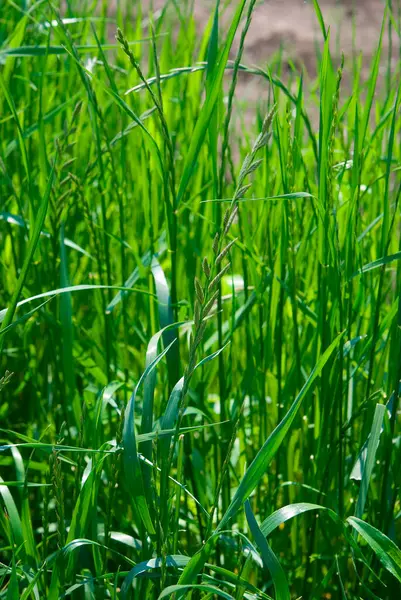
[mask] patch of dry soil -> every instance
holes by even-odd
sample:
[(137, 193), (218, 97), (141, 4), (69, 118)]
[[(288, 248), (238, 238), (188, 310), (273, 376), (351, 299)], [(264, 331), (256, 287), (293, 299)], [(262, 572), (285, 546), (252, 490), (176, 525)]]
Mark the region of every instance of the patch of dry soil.
[[(297, 63), (303, 63), (312, 73), (315, 66), (315, 42), (322, 39), (312, 0), (260, 0), (255, 7), (251, 26), (248, 34), (244, 58), (246, 62), (262, 65), (283, 45), (287, 56)], [(326, 25), (330, 27), (334, 53), (339, 55), (343, 52), (348, 55), (352, 52), (362, 52), (364, 56), (369, 57), (377, 45), (385, 7), (385, 0), (319, 0)], [(195, 0), (195, 18), (200, 30), (206, 24), (215, 3), (213, 0)], [(401, 10), (401, 0), (392, 0), (394, 16)], [(154, 4), (156, 8), (163, 6), (165, 0), (155, 0)], [(353, 42), (353, 24), (355, 24), (356, 36)], [(388, 47), (388, 39), (385, 35), (384, 48)], [(237, 5), (236, 0), (231, 0), (233, 8)], [(394, 44), (399, 43), (394, 32)], [(145, 0), (142, 4), (147, 4), (149, 0)]]
[[(312, 0), (265, 0), (257, 3), (249, 32), (244, 56), (247, 62), (262, 64), (268, 61), (269, 57), (283, 45), (288, 56), (312, 70), (315, 64), (315, 40), (321, 41), (321, 35)], [(348, 56), (352, 51), (361, 52), (367, 56), (371, 55), (377, 45), (383, 16), (385, 3), (381, 0), (321, 0), (320, 4), (326, 25), (330, 26), (334, 50), (339, 54), (343, 51)], [(200, 26), (209, 18), (212, 3), (202, 0), (195, 0), (196, 18)], [(401, 0), (393, 0), (393, 12), (397, 15), (397, 9), (401, 8)], [(353, 45), (353, 21), (356, 27), (356, 39)], [(386, 48), (388, 41), (386, 37), (384, 45)]]
[[(316, 75), (316, 43), (322, 48), (322, 35), (312, 0), (263, 0), (256, 8), (247, 39), (244, 54), (244, 63), (264, 66), (282, 45), (285, 57), (292, 61), (299, 68), (303, 67), (312, 78)], [(363, 55), (362, 78), (367, 79), (369, 75), (371, 58), (377, 47), (384, 14), (385, 3), (381, 0), (321, 0), (320, 3), (326, 26), (330, 27), (332, 53), (336, 60), (336, 64), (340, 63), (342, 52), (347, 60), (360, 53)], [(251, 104), (257, 100), (266, 84), (259, 80), (251, 84), (251, 79), (239, 81), (238, 95)], [(386, 27), (383, 40), (382, 63), (382, 76), (379, 81), (383, 79), (389, 45), (389, 39)], [(207, 18), (208, 10), (204, 2), (198, 2), (197, 15), (200, 24)], [(392, 40), (394, 63), (399, 52), (399, 38), (393, 30)], [(401, 9), (401, 0), (393, 0), (393, 11), (396, 16)], [(349, 63), (345, 70), (344, 85), (349, 82), (349, 70)]]
[[(274, 56), (281, 48), (289, 69), (289, 62), (294, 63), (297, 70), (303, 68), (306, 75), (312, 78), (316, 75), (316, 44), (323, 47), (322, 36), (312, 0), (259, 0), (254, 10), (252, 21), (247, 37), (242, 62), (249, 66), (254, 65), (264, 67), (274, 60)], [(371, 58), (378, 44), (386, 0), (319, 0), (326, 26), (331, 28), (331, 49), (336, 65), (340, 63), (342, 52), (345, 56), (346, 62), (343, 86), (349, 86), (351, 69), (349, 58), (362, 52), (362, 80), (369, 77)], [(246, 121), (254, 112), (254, 108), (259, 99), (267, 97), (267, 87), (266, 80), (242, 75), (239, 79), (236, 98), (247, 102)], [(215, 6), (215, 0), (194, 0), (195, 19), (199, 31), (203, 30)], [(389, 44), (389, 39), (386, 26), (383, 42), (382, 64), (379, 85), (383, 83)], [(400, 41), (394, 29), (392, 36), (393, 56), (393, 65), (400, 57)], [(396, 21), (401, 13), (401, 0), (392, 0), (392, 8)], [(228, 23), (229, 16), (237, 5), (237, 0), (232, 0), (223, 20), (223, 25)], [(163, 6), (166, 0), (152, 0), (155, 11)], [(131, 5), (134, 11), (135, 2), (141, 2), (143, 7), (149, 6), (151, 0), (136, 0)], [(231, 52), (234, 59), (239, 35)], [(173, 19), (178, 18), (172, 8), (171, 15)], [(179, 4), (183, 4), (183, 0), (174, 0)], [(284, 80), (287, 74), (283, 73)]]
[[(316, 74), (316, 44), (322, 45), (322, 36), (313, 5), (313, 0), (260, 0), (255, 7), (251, 26), (247, 36), (243, 60), (246, 65), (266, 66), (279, 49), (283, 46), (284, 57), (294, 63), (298, 67), (304, 66), (307, 74), (314, 78)], [(370, 59), (378, 43), (385, 5), (385, 0), (319, 0), (326, 25), (330, 27), (332, 52), (339, 64), (342, 51), (348, 59), (354, 54), (362, 53), (364, 58), (362, 72), (364, 78), (368, 78)], [(251, 104), (259, 98), (266, 84), (256, 78), (242, 77), (239, 82), (238, 96)], [(214, 0), (195, 0), (195, 18), (200, 32), (209, 18), (215, 4)], [(383, 65), (389, 46), (389, 41), (386, 29), (383, 44)], [(393, 13), (396, 17), (401, 9), (401, 0), (392, 0)], [(397, 34), (393, 32), (394, 58), (399, 51), (399, 41)], [(164, 5), (165, 0), (154, 0), (155, 9)], [(232, 0), (232, 8), (238, 3)], [(232, 50), (234, 57), (236, 48)]]

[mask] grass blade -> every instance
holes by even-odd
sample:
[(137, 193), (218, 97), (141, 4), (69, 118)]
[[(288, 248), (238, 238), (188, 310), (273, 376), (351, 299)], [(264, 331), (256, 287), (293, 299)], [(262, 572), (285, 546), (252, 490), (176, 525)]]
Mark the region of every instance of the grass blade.
[(346, 520), (365, 540), (375, 553), (385, 568), (401, 582), (401, 550), (395, 545), (393, 541), (371, 525), (355, 517), (350, 517)]
[(206, 101), (201, 111), (191, 138), (191, 143), (186, 156), (182, 175), (177, 193), (176, 204), (178, 206), (183, 198), (193, 171), (205, 136), (208, 128), (209, 124), (220, 90), (229, 54), (246, 2), (246, 0), (240, 0), (232, 21), (230, 28), (227, 34), (225, 43), (220, 55), (218, 63), (214, 70), (213, 80), (210, 85)]
[(284, 439), (298, 411), (311, 387), (318, 376), (338, 345), (344, 334), (340, 334), (331, 344), (320, 358), (288, 412), (266, 441), (244, 475), (227, 511), (218, 525), (218, 529), (221, 529), (235, 514), (247, 499), (258, 484), (260, 480), (265, 473), (267, 468)]
[(291, 596), (286, 576), (276, 556), (270, 547), (256, 520), (251, 508), (249, 500), (247, 500), (245, 504), (245, 512), (249, 527), (255, 539), (256, 543), (259, 548), (264, 563), (269, 572), (273, 582), (276, 598), (278, 600), (290, 600)]
[[(43, 225), (46, 215), (54, 178), (55, 166), (55, 162), (48, 179), (47, 187), (42, 199), (32, 231), (25, 259), (8, 308), (5, 314), (2, 325), (2, 330), (9, 326), (11, 323), (18, 303), (18, 299), (20, 295), (28, 273), (29, 268), (33, 259)], [(0, 356), (4, 346), (4, 336), (0, 336)]]
[(127, 487), (130, 491), (131, 497), (145, 526), (151, 535), (155, 535), (155, 530), (150, 515), (146, 499), (142, 476), (141, 468), (138, 456), (137, 445), (135, 430), (135, 403), (137, 394), (140, 387), (147, 377), (153, 370), (169, 350), (172, 344), (162, 351), (145, 370), (133, 392), (126, 409), (124, 422), (123, 437), (124, 450), (123, 455), (124, 467)]

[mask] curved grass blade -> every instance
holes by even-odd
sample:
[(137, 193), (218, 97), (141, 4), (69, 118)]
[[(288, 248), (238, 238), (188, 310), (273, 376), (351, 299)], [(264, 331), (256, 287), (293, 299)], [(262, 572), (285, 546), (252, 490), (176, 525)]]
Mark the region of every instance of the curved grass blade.
[(369, 83), (367, 97), (365, 103), (365, 110), (362, 119), (361, 130), (362, 134), (360, 138), (360, 151), (365, 148), (365, 142), (369, 124), (377, 82), (379, 72), (381, 55), (383, 42), (383, 37), (386, 19), (387, 5), (384, 13), (380, 35), (377, 48), (373, 56), (372, 68), (368, 80)]
[(169, 568), (181, 568), (185, 566), (191, 558), (180, 555), (168, 555), (165, 559), (159, 558), (153, 558), (149, 560), (141, 562), (132, 569), (124, 580), (121, 587), (121, 600), (125, 600), (129, 598), (129, 594), (133, 582), (135, 578), (149, 571), (153, 571), (162, 567), (163, 563)]
[[(31, 567), (37, 568), (36, 567), (39, 561), (39, 556), (35, 541), (32, 523), (30, 506), (29, 501), (29, 495), (26, 491), (24, 486), (20, 488), (21, 508), (21, 520), (22, 532), (24, 539), (24, 547), (26, 555), (29, 560)], [(23, 460), (18, 448), (13, 447), (11, 450), (16, 470), (16, 476), (18, 481), (25, 486), (26, 478), (26, 472)]]
[(168, 597), (177, 592), (182, 593), (186, 591), (194, 590), (198, 590), (206, 592), (212, 595), (211, 597), (218, 596), (226, 600), (235, 600), (234, 597), (220, 589), (212, 585), (206, 584), (194, 584), (182, 585), (179, 584), (175, 585), (169, 586), (158, 596), (158, 600)]
[[(8, 309), (6, 309), (1, 330), (3, 330), (11, 324), (15, 311), (18, 305), (18, 300), (25, 282), (29, 268), (33, 259), (43, 225), (46, 215), (54, 178), (55, 168), (55, 161), (52, 168), (48, 181), (46, 190), (43, 196), (31, 234), (31, 236), (23, 265), (14, 290)], [(0, 336), (0, 356), (2, 352), (4, 344), (4, 336)]]
[(140, 387), (147, 377), (153, 370), (164, 356), (170, 350), (171, 344), (159, 354), (145, 370), (133, 392), (126, 409), (124, 422), (123, 435), (123, 458), (127, 487), (131, 494), (132, 499), (145, 526), (150, 534), (155, 534), (155, 530), (150, 515), (146, 499), (142, 476), (141, 468), (138, 456), (135, 428), (135, 406), (136, 396)]
[[(51, 296), (50, 298), (19, 318), (12, 322), (9, 326), (5, 328), (0, 330), (0, 336), (3, 335), (9, 331), (9, 330), (14, 328), (19, 325), (24, 323), (28, 320), (37, 312), (53, 299), (52, 298)], [(0, 318), (0, 323), (2, 320), (0, 316)]]
[(115, 102), (139, 127), (144, 134), (145, 138), (149, 143), (149, 148), (155, 160), (155, 164), (158, 171), (163, 178), (164, 167), (161, 153), (157, 143), (152, 135), (142, 122), (132, 110), (124, 100), (122, 100), (120, 96), (110, 89), (104, 88), (105, 90), (111, 97)]
[(102, 418), (107, 406), (109, 404), (119, 412), (118, 408), (113, 399), (113, 395), (124, 385), (123, 382), (114, 381), (104, 387), (97, 401), (95, 409), (95, 419), (93, 437), (93, 444), (96, 449), (103, 443), (103, 439), (101, 438), (102, 424)]
[(31, 191), (31, 171), (29, 163), (27, 150), (24, 141), (23, 133), (18, 114), (13, 98), (7, 87), (6, 82), (3, 71), (0, 71), (0, 87), (7, 102), (17, 127), (18, 139), (22, 160), (24, 167), (29, 187)]
[(61, 559), (64, 560), (70, 559), (73, 552), (78, 549), (88, 546), (110, 552), (121, 560), (127, 562), (131, 567), (134, 563), (132, 560), (114, 549), (93, 540), (85, 539), (76, 539), (71, 542), (67, 543), (64, 547), (47, 557), (41, 566), (36, 572), (29, 584), (24, 590), (23, 594), (21, 595), (20, 600), (28, 600), (31, 596), (33, 590), (43, 572), (47, 569), (53, 566), (53, 570), (52, 583), (49, 592), (47, 596), (47, 600), (59, 600), (58, 592), (60, 586), (58, 566), (57, 560)]
[(313, 3), (314, 7), (318, 20), (324, 39), (326, 40), (327, 36), (327, 31), (325, 25), (324, 20), (318, 0), (313, 0)]
[[(172, 430), (178, 419), (184, 383), (185, 378), (183, 376), (177, 383), (171, 392), (165, 412), (161, 420), (161, 434), (167, 430)], [(167, 495), (169, 472), (169, 460), (171, 439), (176, 431), (161, 440), (160, 444), (161, 464), (161, 476), (160, 493), (161, 505), (165, 508), (164, 517), (167, 513), (166, 509), (168, 500)], [(226, 347), (227, 345), (217, 351), (201, 360), (195, 367), (194, 371), (201, 366), (217, 357)]]
[(24, 547), (24, 537), (22, 524), (18, 510), (14, 500), (10, 492), (4, 483), (2, 478), (0, 476), (0, 492), (8, 517), (10, 529), (9, 543), (12, 547), (14, 543), (18, 546)]
[[(206, 562), (206, 567), (210, 570), (216, 573), (219, 577), (221, 581), (227, 582), (237, 587), (240, 586), (244, 589), (255, 595), (255, 599), (272, 600), (272, 598), (263, 592), (250, 582), (244, 577), (230, 571), (222, 567), (207, 563)], [(252, 555), (255, 560), (259, 557), (254, 549)], [(251, 595), (250, 598), (254, 598)]]
[[(141, 423), (141, 436), (138, 437), (138, 444), (142, 435), (142, 440), (146, 438), (142, 443), (142, 451), (146, 459), (152, 461), (152, 441), (153, 437), (146, 436), (152, 431), (153, 423), (153, 406), (154, 392), (156, 381), (156, 374), (154, 370), (148, 375), (144, 384), (142, 420)], [(186, 322), (169, 324), (154, 335), (149, 342), (146, 354), (146, 361), (145, 368), (149, 366), (156, 358), (159, 344), (162, 338), (166, 340), (166, 333), (175, 330), (179, 327), (186, 324)], [(145, 487), (148, 490), (150, 490), (151, 471), (145, 464), (143, 471)], [(170, 344), (178, 340), (178, 336), (173, 336), (172, 340), (168, 338)], [(167, 360), (168, 358), (170, 353), (167, 353)], [(170, 297), (168, 292), (168, 301)], [(167, 346), (166, 342), (164, 345)]]
[(286, 435), (307, 393), (338, 345), (345, 332), (343, 332), (334, 340), (321, 357), (284, 418), (271, 434), (244, 475), (227, 510), (212, 536), (191, 559), (180, 578), (179, 583), (184, 584), (194, 581), (204, 566), (213, 548), (214, 537), (221, 531), (224, 525), (239, 509), (248, 498), (257, 485)]
[[(69, 52), (65, 46), (43, 46), (45, 45), (31, 46), (27, 46), (21, 46), (13, 48), (7, 48), (0, 50), (0, 58), (15, 57), (23, 58), (26, 57), (42, 57), (48, 55), (54, 55), (58, 56)], [(75, 45), (75, 48), (78, 53), (91, 53), (100, 47), (95, 45)], [(116, 50), (120, 46), (117, 44), (105, 44), (99, 46), (101, 47), (102, 51), (109, 50)], [(146, 37), (145, 39), (127, 42), (131, 46), (147, 42), (151, 39)], [(66, 21), (65, 19), (60, 21), (65, 25)], [(54, 22), (57, 26), (59, 22), (55, 21)]]
[[(0, 214), (0, 219), (4, 219), (6, 222), (20, 227), (29, 229), (29, 224), (25, 223), (23, 219), (18, 215), (12, 214), (3, 210)], [(65, 246), (67, 246), (88, 257), (89, 258), (93, 258), (90, 254), (80, 246), (68, 238), (64, 238), (64, 242)], [(49, 232), (41, 230), (40, 235), (50, 239), (50, 234)]]
[[(59, 309), (59, 315), (61, 326), (61, 334), (62, 342), (61, 347), (62, 366), (64, 374), (66, 401), (71, 408), (75, 419), (75, 425), (79, 428), (81, 419), (81, 406), (79, 397), (76, 391), (76, 377), (73, 351), (74, 345), (74, 333), (72, 300), (71, 293), (65, 293), (60, 296)], [(69, 262), (64, 239), (64, 223), (62, 223), (60, 229), (60, 286), (64, 288), (70, 287), (69, 270)]]
[(372, 426), (367, 442), (366, 447), (361, 453), (358, 459), (358, 466), (361, 472), (361, 482), (356, 509), (355, 510), (355, 517), (361, 518), (363, 514), (366, 502), (371, 476), (376, 460), (376, 453), (379, 445), (381, 433), (383, 429), (383, 421), (386, 410), (386, 406), (383, 404), (377, 404), (375, 410)]
[[(77, 101), (81, 93), (78, 92), (67, 100), (56, 107), (57, 108), (52, 109), (42, 117), (42, 124), (46, 124), (52, 122), (55, 117), (64, 110), (71, 104)], [(38, 122), (30, 126), (21, 133), (23, 139), (29, 139), (32, 135), (38, 131), (40, 126)], [(4, 154), (4, 157), (7, 158), (18, 146), (18, 139), (14, 139), (7, 144)]]
[(352, 275), (350, 279), (352, 279), (363, 273), (365, 273), (383, 266), (392, 262), (397, 261), (401, 259), (401, 251), (391, 255), (388, 255), (362, 266), (360, 270)]
[[(139, 280), (141, 275), (140, 271), (140, 267), (137, 266), (125, 282), (123, 287), (126, 289), (133, 287), (138, 280)], [(108, 314), (112, 312), (116, 306), (120, 303), (122, 298), (126, 292), (120, 291), (112, 300), (107, 306), (106, 311)], [(158, 252), (153, 256), (160, 257), (165, 253), (167, 249), (167, 245), (165, 239), (165, 233), (159, 239), (158, 243), (159, 247)], [(148, 267), (151, 263), (152, 259), (152, 255), (150, 251), (148, 251), (141, 257), (141, 264), (144, 268)]]
[[(296, 199), (311, 198), (315, 198), (312, 194), (305, 192), (293, 192), (285, 194), (273, 196), (252, 198), (240, 198), (236, 201), (241, 202), (269, 201), (280, 200)], [(219, 203), (232, 202), (232, 198), (226, 198), (222, 199), (216, 199), (204, 200), (200, 203)]]
[(89, 523), (91, 516), (92, 518), (91, 511), (96, 510), (96, 503), (94, 502), (96, 493), (96, 478), (100, 476), (102, 464), (105, 458), (105, 455), (99, 459), (97, 459), (82, 487), (75, 505), (68, 534), (66, 542), (67, 544), (74, 542), (77, 538), (81, 538), (85, 536)]
[[(161, 429), (164, 430), (172, 429), (177, 420), (182, 389), (184, 382), (184, 376), (177, 383), (171, 394), (164, 414), (161, 420)], [(218, 356), (229, 345), (227, 344), (219, 349), (219, 350), (204, 358), (195, 366), (194, 371), (204, 365)], [(168, 450), (169, 441), (166, 442), (166, 448), (163, 444), (162, 450), (164, 456), (166, 449)]]
[(401, 583), (401, 550), (397, 547), (395, 543), (373, 526), (358, 518), (354, 517), (349, 517), (347, 521), (364, 539), (369, 545), (375, 553), (385, 568)]
[(177, 381), (179, 369), (179, 349), (177, 329), (169, 327), (174, 321), (174, 317), (169, 286), (164, 272), (157, 258), (153, 256), (151, 265), (151, 269), (155, 284), (157, 297), (159, 302), (158, 307), (160, 328), (164, 329), (163, 336), (163, 342), (165, 347), (177, 340), (177, 342), (168, 354), (167, 357), (168, 372), (171, 388), (176, 380)]
[(252, 511), (249, 500), (247, 500), (245, 504), (245, 511), (248, 524), (261, 554), (263, 561), (271, 576), (276, 594), (276, 600), (291, 600), (290, 592), (287, 579), (283, 569), (274, 553), (267, 542), (265, 537), (260, 528)]
[[(15, 307), (19, 307), (27, 303), (41, 298), (52, 297), (62, 294), (80, 291), (85, 291), (103, 289), (119, 290), (125, 292), (137, 292), (154, 297), (154, 294), (144, 289), (130, 287), (99, 285), (91, 285), (81, 284), (78, 285), (60, 288), (48, 291), (23, 300), (17, 303)], [(8, 314), (9, 309), (2, 309), (0, 312), (0, 323), (5, 321)], [(9, 325), (3, 325), (2, 329), (6, 329)], [(2, 331), (0, 330), (0, 336)]]
[(324, 506), (311, 503), (298, 503), (285, 506), (277, 510), (264, 520), (260, 526), (260, 530), (266, 538), (278, 527), (291, 519), (307, 512), (317, 510), (321, 510), (327, 512), (332, 519), (337, 523), (341, 523), (340, 519), (334, 511)]
[(342, 338), (344, 334), (343, 332), (335, 339), (320, 358), (318, 362), (284, 418), (271, 434), (262, 447), (246, 472), (226, 512), (218, 525), (218, 530), (222, 528), (234, 515), (248, 498), (259, 482), (285, 437), (305, 397)]
[(247, 0), (240, 0), (232, 21), (230, 28), (226, 36), (226, 41), (219, 58), (218, 64), (214, 67), (213, 78), (209, 88), (207, 97), (199, 115), (191, 140), (190, 146), (187, 153), (176, 199), (176, 207), (183, 198), (191, 176), (194, 170), (196, 162), (214, 110), (216, 102), (221, 91), (221, 86), (229, 55), (230, 50)]

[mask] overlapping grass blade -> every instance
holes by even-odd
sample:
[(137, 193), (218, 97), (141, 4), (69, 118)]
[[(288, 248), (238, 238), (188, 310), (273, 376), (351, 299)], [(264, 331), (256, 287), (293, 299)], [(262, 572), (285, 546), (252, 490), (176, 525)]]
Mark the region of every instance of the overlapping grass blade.
[(320, 358), (291, 407), (283, 419), (271, 434), (262, 447), (244, 475), (227, 511), (221, 520), (218, 525), (218, 529), (223, 528), (226, 523), (230, 520), (249, 497), (265, 473), (267, 468), (290, 428), (295, 417), (307, 394), (342, 338), (344, 334), (340, 334), (330, 345)]
[(249, 527), (254, 537), (261, 554), (264, 563), (269, 572), (272, 579), (275, 591), (276, 600), (290, 600), (291, 596), (286, 576), (276, 556), (268, 544), (253, 514), (249, 500), (247, 500), (245, 504), (245, 511)]
[(394, 542), (381, 532), (370, 524), (355, 517), (350, 517), (346, 520), (367, 543), (375, 553), (385, 568), (401, 582), (401, 552)]

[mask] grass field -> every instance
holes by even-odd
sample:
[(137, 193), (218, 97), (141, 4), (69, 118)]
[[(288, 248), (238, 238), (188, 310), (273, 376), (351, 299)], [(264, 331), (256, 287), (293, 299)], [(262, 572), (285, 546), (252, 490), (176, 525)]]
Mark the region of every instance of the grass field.
[[(195, 23), (189, 2), (170, 1), (152, 17), (141, 12), (141, 3), (128, 15), (122, 2), (108, 15), (108, 2), (67, 1), (62, 9), (46, 2), (0, 0), (0, 258), (1, 372), (0, 599), (215, 599), (396, 599), (401, 597), (401, 447), (399, 406), (401, 369), (401, 205), (400, 57), (382, 48), (383, 37), (397, 41), (401, 32), (400, 8), (394, 0), (383, 4), (383, 27), (367, 80), (360, 77), (362, 56), (338, 62), (330, 55), (330, 33), (315, 2), (321, 37), (316, 46), (317, 80), (285, 64), (280, 50), (264, 68), (245, 65), (242, 54), (255, 0), (231, 1), (229, 26), (221, 1), (202, 32)], [(256, 113), (252, 116), (236, 90), (237, 80), (265, 82)]]

